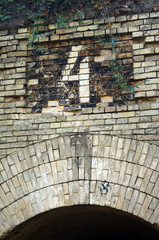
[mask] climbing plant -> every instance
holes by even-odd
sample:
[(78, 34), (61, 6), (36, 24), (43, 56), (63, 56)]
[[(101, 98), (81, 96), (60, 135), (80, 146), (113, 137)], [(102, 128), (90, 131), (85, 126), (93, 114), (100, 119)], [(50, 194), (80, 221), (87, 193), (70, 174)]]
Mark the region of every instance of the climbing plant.
[(4, 0), (0, 0), (0, 20), (3, 21), (4, 21), (10, 18), (11, 16), (11, 12), (9, 8), (8, 7), (10, 6), (8, 5), (14, 2), (14, 0), (6, 0), (8, 1)]

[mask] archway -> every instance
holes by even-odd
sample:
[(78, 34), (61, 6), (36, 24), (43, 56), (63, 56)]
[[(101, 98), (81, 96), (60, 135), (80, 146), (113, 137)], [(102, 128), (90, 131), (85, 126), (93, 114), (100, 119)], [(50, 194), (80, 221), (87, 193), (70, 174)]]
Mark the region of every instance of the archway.
[(154, 229), (151, 225), (144, 221), (127, 213), (117, 210), (112, 209), (107, 207), (95, 206), (82, 205), (80, 206), (58, 208), (44, 213), (32, 218), (19, 226), (13, 231), (3, 240), (45, 240), (43, 239), (52, 240), (90, 240), (88, 239), (95, 240), (107, 240), (120, 239), (127, 240), (125, 239), (134, 240), (143, 239), (147, 240), (151, 239), (156, 240), (159, 238), (159, 232)]
[(12, 154), (1, 160), (0, 170), (3, 181), (0, 188), (0, 205), (1, 209), (0, 216), (0, 237), (4, 234), (29, 219), (47, 211), (58, 208), (79, 205), (91, 205), (104, 206), (129, 213), (142, 219), (152, 224), (159, 224), (159, 203), (158, 199), (159, 189), (159, 175), (157, 167), (158, 162), (159, 150), (157, 146), (140, 141), (96, 134), (92, 135), (82, 134), (74, 134), (67, 136), (61, 136), (54, 139), (31, 145)]

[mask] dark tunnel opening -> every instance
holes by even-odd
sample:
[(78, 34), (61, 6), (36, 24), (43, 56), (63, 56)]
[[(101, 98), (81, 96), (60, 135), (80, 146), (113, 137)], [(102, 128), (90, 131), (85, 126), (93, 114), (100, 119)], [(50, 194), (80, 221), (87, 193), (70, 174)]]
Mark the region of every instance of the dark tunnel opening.
[(75, 240), (104, 240), (123, 239), (135, 240), (139, 239), (150, 240), (150, 239), (155, 240), (159, 239), (159, 233), (154, 226), (134, 216), (124, 212), (106, 207), (92, 206), (85, 205), (87, 206), (79, 206), (65, 207), (52, 210), (41, 214), (29, 220), (15, 228), (4, 240)]

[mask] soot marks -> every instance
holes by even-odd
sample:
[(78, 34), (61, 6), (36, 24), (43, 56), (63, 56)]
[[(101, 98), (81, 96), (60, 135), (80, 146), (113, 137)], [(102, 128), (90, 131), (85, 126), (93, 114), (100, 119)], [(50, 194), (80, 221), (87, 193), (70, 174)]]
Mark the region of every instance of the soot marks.
[[(99, 57), (99, 61), (101, 61), (100, 58), (101, 50), (105, 49), (102, 44), (95, 42), (91, 44), (90, 40), (84, 43), (79, 41), (75, 41), (65, 42), (59, 47), (61, 45), (52, 46), (49, 50), (52, 58), (50, 61), (49, 56), (34, 64), (30, 63), (28, 73), (28, 79), (38, 79), (38, 84), (29, 86), (26, 88), (32, 93), (27, 96), (27, 101), (32, 103), (32, 105), (38, 101), (39, 102), (37, 108), (41, 110), (44, 106), (44, 101), (55, 100), (59, 100), (59, 105), (64, 106), (64, 110), (72, 109), (72, 111), (83, 108), (92, 107), (92, 108), (96, 107), (96, 104), (101, 102), (101, 97), (106, 96), (113, 96), (113, 103), (116, 105), (120, 105), (125, 104), (128, 100), (132, 100), (132, 94), (125, 92), (123, 95), (123, 91), (120, 86), (116, 86), (115, 79), (112, 75), (111, 65), (109, 63), (110, 61), (97, 62), (97, 57)], [(82, 82), (75, 80), (70, 80), (74, 78), (68, 77), (78, 75), (80, 71), (80, 66), (83, 73), (89, 75), (89, 91), (89, 103), (82, 102), (79, 96), (80, 90), (79, 86)], [(128, 80), (132, 75), (132, 69), (129, 63), (124, 69), (123, 73)], [(81, 48), (78, 54), (78, 57), (74, 57), (75, 56), (72, 51), (72, 46), (80, 46)], [(36, 112), (36, 108), (35, 105), (32, 109), (32, 112)], [(83, 71), (84, 67), (89, 69), (87, 71)], [(68, 63), (70, 56), (72, 56), (70, 63)], [(72, 62), (74, 58), (76, 58), (75, 64)], [(71, 65), (68, 68), (68, 64), (73, 64), (73, 69)], [(76, 106), (79, 105), (79, 108)]]
[(82, 159), (79, 157), (75, 157), (77, 158), (73, 158), (73, 164), (76, 165), (77, 168), (79, 168), (79, 167), (82, 163)]

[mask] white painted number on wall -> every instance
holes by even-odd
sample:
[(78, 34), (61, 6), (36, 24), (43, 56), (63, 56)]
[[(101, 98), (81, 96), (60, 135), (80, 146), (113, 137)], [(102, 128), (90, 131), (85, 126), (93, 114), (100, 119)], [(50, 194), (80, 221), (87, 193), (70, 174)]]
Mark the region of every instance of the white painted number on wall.
[(71, 52), (69, 54), (68, 60), (65, 68), (62, 72), (62, 75), (61, 80), (64, 81), (75, 81), (79, 80), (79, 94), (80, 102), (83, 103), (88, 103), (90, 100), (89, 80), (90, 76), (89, 61), (89, 56), (85, 57), (80, 63), (79, 68), (79, 73), (75, 75), (71, 75), (71, 71), (74, 67), (78, 57), (80, 51), (82, 50), (83, 46), (81, 45), (77, 46), (72, 46)]

